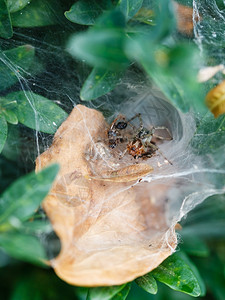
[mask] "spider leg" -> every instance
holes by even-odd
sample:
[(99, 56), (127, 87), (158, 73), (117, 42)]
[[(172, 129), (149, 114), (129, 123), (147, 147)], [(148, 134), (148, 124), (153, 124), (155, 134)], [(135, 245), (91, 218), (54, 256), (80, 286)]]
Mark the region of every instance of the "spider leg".
[(149, 143), (148, 146), (150, 146), (154, 151), (158, 151), (163, 158), (167, 161), (169, 162), (169, 164), (173, 165), (171, 161), (166, 158), (166, 157), (158, 147), (152, 143)]
[(122, 159), (127, 152), (127, 147), (120, 156), (119, 159)]
[(156, 138), (164, 140), (172, 140), (173, 139), (171, 134), (168, 128), (164, 126), (160, 126), (156, 127), (153, 127), (154, 131), (159, 129), (160, 131), (160, 129), (165, 130), (166, 130), (170, 137), (168, 138), (157, 135), (153, 132), (153, 134)]
[(140, 113), (137, 114), (127, 121), (127, 122), (133, 129), (134, 130), (138, 129), (136, 128), (137, 127), (132, 124), (131, 125), (131, 121), (135, 120), (137, 117), (139, 120), (139, 127), (140, 125), (139, 130), (140, 132), (143, 128), (143, 121)]
[(113, 120), (113, 121), (110, 126), (111, 131), (113, 128), (114, 130), (115, 123), (120, 119), (125, 120), (126, 118), (124, 115), (120, 114)]

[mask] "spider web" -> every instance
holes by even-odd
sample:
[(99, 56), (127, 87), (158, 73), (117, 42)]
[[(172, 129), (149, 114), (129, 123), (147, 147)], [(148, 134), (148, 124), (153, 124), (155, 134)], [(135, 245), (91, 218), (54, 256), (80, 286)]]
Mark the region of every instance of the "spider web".
[[(176, 224), (200, 203), (210, 196), (225, 193), (224, 170), (224, 143), (220, 145), (214, 152), (207, 151), (209, 138), (221, 139), (224, 131), (221, 126), (222, 121), (210, 133), (203, 131), (208, 121), (206, 116), (204, 120), (194, 112), (182, 113), (172, 106), (160, 91), (140, 74), (134, 70), (128, 72), (123, 80), (114, 91), (94, 101), (84, 103), (89, 107), (101, 111), (109, 125), (119, 113), (123, 113), (128, 119), (141, 112), (145, 128), (152, 126), (166, 126), (170, 131), (174, 140), (159, 142), (159, 148), (172, 165), (166, 163), (164, 157), (158, 153), (145, 162), (153, 167), (154, 171), (148, 175), (143, 177), (141, 183), (138, 181), (127, 186), (127, 190), (144, 183), (152, 190), (157, 189), (157, 185), (164, 186), (166, 191), (163, 195), (152, 192), (156, 202), (160, 203), (164, 207), (167, 225), (161, 237), (170, 248), (175, 251), (174, 247), (167, 239), (170, 231), (174, 229)], [(13, 39), (9, 41), (2, 39), (1, 44), (2, 53), (0, 57), (1, 62), (17, 77), (18, 82), (4, 92), (3, 96), (11, 92), (21, 90), (27, 98), (27, 104), (36, 112), (31, 92), (41, 95), (54, 102), (69, 114), (80, 102), (79, 93), (82, 84), (90, 69), (82, 62), (76, 64), (66, 52), (65, 48), (52, 41), (62, 38), (62, 31), (49, 26), (48, 33), (41, 29), (27, 29), (26, 32), (16, 28)], [(193, 0), (194, 39), (202, 54), (206, 53), (213, 58), (213, 65), (224, 64), (224, 53), (222, 45), (224, 36), (224, 11), (219, 11), (215, 1), (207, 1)], [(27, 171), (33, 169), (36, 157), (49, 148), (52, 143), (53, 135), (30, 129), (21, 124), (18, 126), (19, 138), (17, 145), (13, 144), (8, 140), (3, 154), (14, 161), (16, 159), (9, 155), (11, 147), (16, 147), (18, 155), (15, 164), (19, 165), (24, 164)], [(25, 44), (32, 45), (35, 49), (35, 60), (36, 68), (23, 69), (4, 55), (4, 51), (12, 47), (17, 47)], [(117, 168), (137, 163), (133, 157), (126, 156), (123, 160), (118, 162)], [(104, 205), (107, 206), (107, 201), (116, 195), (110, 190)], [(218, 73), (212, 82), (219, 82), (222, 78), (222, 73)], [(108, 163), (99, 151), (99, 157), (103, 165)], [(208, 15), (207, 19), (195, 18), (202, 15)], [(132, 236), (130, 240), (126, 237), (126, 243), (133, 243)], [(148, 231), (144, 236), (147, 241), (150, 237)], [(44, 123), (52, 122), (52, 120), (43, 120)], [(36, 122), (40, 121), (36, 113)], [(99, 208), (92, 214), (99, 213)], [(156, 230), (153, 235), (157, 236), (158, 232)], [(95, 127), (95, 121), (91, 126)], [(91, 142), (95, 145), (95, 139)], [(209, 11), (214, 13), (210, 16)], [(86, 215), (91, 213), (87, 210)]]

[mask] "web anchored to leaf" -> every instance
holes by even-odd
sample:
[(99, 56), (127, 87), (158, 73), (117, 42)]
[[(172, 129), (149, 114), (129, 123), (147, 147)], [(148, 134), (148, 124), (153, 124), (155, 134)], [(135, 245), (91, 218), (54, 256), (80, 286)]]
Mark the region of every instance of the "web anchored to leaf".
[[(58, 249), (45, 232), (43, 210), (40, 221), (38, 206), (49, 189), (57, 170), (56, 166), (25, 177), (8, 188), (1, 198), (0, 235), (0, 244), (10, 255), (32, 262), (32, 249), (23, 246), (29, 243), (36, 249), (34, 263), (46, 260), (43, 248), (34, 235), (46, 242), (51, 258), (50, 263), (60, 277), (73, 285), (97, 287), (88, 291), (88, 300), (100, 296), (104, 299), (125, 299), (130, 289), (129, 281), (136, 279), (136, 283), (152, 294), (157, 292), (156, 278), (176, 290), (196, 296), (205, 294), (198, 274), (185, 255), (171, 255), (176, 249), (179, 239), (174, 231), (178, 223), (199, 204), (211, 195), (224, 194), (225, 189), (224, 132), (225, 91), (224, 74), (224, 1), (179, 0), (175, 1), (122, 1), (98, 1), (80, 0), (75, 2), (50, 0), (14, 1), (9, 0), (2, 3), (0, 14), (0, 47), (0, 144), (1, 158), (0, 186), (4, 190), (16, 177), (34, 169), (35, 160), (37, 172), (52, 163), (59, 162), (60, 170), (49, 194), (42, 204), (61, 243), (61, 250), (58, 256), (53, 255)], [(204, 247), (200, 251), (207, 253)]]
[[(133, 99), (133, 107), (126, 111), (127, 119), (139, 112), (143, 119), (144, 127), (149, 129), (153, 125), (169, 128), (173, 139), (159, 139), (157, 143), (167, 159), (159, 153), (154, 153), (150, 158), (134, 157), (128, 153), (121, 157), (126, 139), (119, 136), (120, 141), (115, 147), (111, 147), (108, 131), (112, 129), (99, 112), (79, 105), (75, 107), (67, 120), (61, 125), (54, 138), (52, 146), (36, 160), (38, 169), (54, 161), (60, 162), (61, 168), (58, 179), (44, 204), (44, 208), (49, 216), (62, 243), (62, 249), (60, 255), (51, 262), (60, 277), (73, 284), (90, 286), (101, 285), (111, 285), (124, 283), (151, 270), (175, 250), (176, 244), (176, 236), (174, 232), (174, 228), (177, 222), (198, 204), (211, 195), (224, 192), (224, 183), (219, 186), (211, 182), (209, 174), (223, 177), (225, 171), (204, 166), (202, 158), (195, 153), (191, 143), (195, 135), (196, 126), (192, 115), (180, 113), (164, 99), (160, 93), (153, 89), (152, 93), (148, 92)], [(123, 114), (123, 106), (119, 107)], [(125, 125), (113, 122), (120, 126)]]

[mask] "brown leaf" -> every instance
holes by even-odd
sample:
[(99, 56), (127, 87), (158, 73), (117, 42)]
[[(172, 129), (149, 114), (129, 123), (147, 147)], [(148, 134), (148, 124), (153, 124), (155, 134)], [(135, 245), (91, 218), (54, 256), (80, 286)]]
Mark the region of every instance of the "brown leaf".
[(212, 113), (213, 113), (215, 117), (219, 117), (221, 115), (225, 113), (225, 80), (221, 82), (221, 83), (211, 90), (210, 90), (206, 96), (206, 103)]
[(174, 1), (174, 5), (176, 10), (177, 16), (177, 27), (179, 32), (186, 35), (191, 36), (193, 35), (193, 8), (191, 7), (185, 6)]
[(54, 229), (60, 239), (62, 247), (59, 256), (52, 260), (51, 264), (59, 277), (73, 285), (90, 286), (118, 285), (132, 280), (154, 269), (166, 258), (171, 254), (176, 245), (176, 236), (173, 228), (169, 228), (165, 214), (167, 185), (145, 182), (141, 182), (142, 178), (154, 170), (149, 164), (151, 158), (144, 163), (137, 162), (132, 156), (128, 155), (122, 159), (118, 158), (117, 153), (107, 146), (107, 131), (108, 125), (100, 112), (81, 105), (77, 105), (67, 119), (56, 132), (52, 146), (37, 158), (37, 170), (57, 161), (61, 167), (58, 177), (49, 195), (45, 200), (43, 206), (52, 223)]

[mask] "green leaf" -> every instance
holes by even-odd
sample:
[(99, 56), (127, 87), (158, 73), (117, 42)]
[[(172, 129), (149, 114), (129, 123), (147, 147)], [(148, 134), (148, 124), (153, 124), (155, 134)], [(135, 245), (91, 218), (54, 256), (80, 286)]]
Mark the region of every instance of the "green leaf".
[(8, 124), (8, 132), (6, 141), (4, 147), (2, 151), (2, 155), (6, 157), (9, 160), (14, 161), (18, 161), (19, 157), (19, 156), (21, 153), (21, 142), (19, 130), (19, 127)]
[(143, 0), (119, 0), (117, 7), (122, 11), (126, 18), (128, 20), (134, 16), (139, 10), (142, 6), (143, 2)]
[(102, 287), (90, 288), (88, 292), (87, 300), (106, 300), (113, 299), (113, 297), (117, 295), (120, 291), (125, 288), (126, 285), (124, 284), (125, 285), (116, 286), (106, 287)]
[(11, 38), (13, 34), (12, 26), (10, 16), (5, 0), (0, 0), (0, 37), (7, 39)]
[(41, 0), (36, 0), (34, 1), (33, 1), (28, 5), (20, 11), (11, 14), (12, 23), (14, 27), (35, 27), (52, 25), (57, 24), (59, 23), (63, 16), (59, 1), (55, 0), (47, 0), (49, 1)]
[(132, 20), (137, 21), (141, 23), (144, 23), (150, 25), (155, 25), (155, 16), (153, 10), (145, 7), (141, 8), (133, 17)]
[(41, 203), (48, 193), (54, 180), (59, 168), (58, 165), (52, 165), (47, 168), (36, 174), (33, 172), (17, 180), (1, 195), (0, 200), (0, 224), (1, 222), (0, 230), (7, 230), (9, 225), (11, 224), (16, 226), (20, 226), (20, 221), (24, 221), (34, 214), (35, 211)]
[(112, 6), (111, 1), (109, 0), (80, 0), (73, 4), (69, 11), (65, 12), (65, 14), (66, 18), (72, 22), (83, 25), (93, 25), (98, 17), (102, 14), (104, 10), (109, 10)]
[(33, 236), (25, 235), (18, 232), (6, 232), (0, 234), (0, 247), (1, 247), (11, 256), (20, 260), (26, 261), (42, 265), (44, 264), (44, 260), (47, 260), (47, 258), (44, 250), (42, 245), (41, 244), (38, 239)]
[(185, 6), (193, 7), (193, 0), (176, 0), (176, 2), (181, 4)]
[(153, 276), (149, 273), (145, 275), (140, 277), (135, 280), (136, 284), (138, 285), (147, 292), (151, 294), (156, 294), (158, 289), (157, 287), (157, 283)]
[(18, 118), (19, 122), (30, 128), (35, 129), (39, 131), (47, 133), (54, 134), (57, 129), (66, 118), (68, 114), (65, 112), (57, 105), (52, 101), (44, 97), (28, 91), (20, 91), (18, 92), (11, 93), (6, 96), (8, 100), (17, 102), (17, 107), (15, 111)]
[(121, 69), (126, 67), (129, 62), (123, 50), (123, 46), (125, 41), (125, 34), (123, 31), (115, 29), (103, 29), (101, 30), (91, 30), (85, 33), (83, 33), (72, 36), (68, 46), (68, 50), (71, 55), (80, 59), (85, 60), (89, 64), (93, 66), (105, 69)]
[(29, 299), (36, 300), (43, 300), (45, 299), (41, 296), (41, 292), (40, 290), (36, 288), (36, 283), (33, 276), (32, 277), (28, 275), (27, 277), (21, 279), (21, 277), (17, 282), (13, 290), (11, 295), (10, 300), (31, 300)]
[(87, 31), (82, 33), (73, 35), (69, 41), (67, 49), (69, 53), (73, 56), (83, 60), (92, 66), (104, 69), (119, 69), (123, 69), (128, 66), (129, 62), (128, 58), (124, 52), (124, 46), (126, 38), (125, 27), (125, 18), (123, 14), (119, 11), (113, 10), (102, 15), (97, 21), (94, 27)]
[(7, 0), (7, 6), (9, 10), (10, 13), (13, 13), (22, 9), (27, 5), (30, 4), (31, 0)]
[(163, 263), (150, 273), (157, 279), (157, 280), (167, 285), (171, 288), (177, 291), (183, 292), (192, 296), (197, 297), (205, 294), (205, 287), (203, 282), (196, 268), (190, 261), (183, 253), (175, 253), (164, 261)]
[(199, 122), (195, 135), (192, 140), (192, 146), (196, 153), (201, 155), (208, 154), (215, 156), (215, 162), (217, 166), (224, 163), (225, 159), (221, 155), (223, 152), (225, 141), (225, 116), (223, 115), (215, 119), (211, 113), (207, 113)]
[(18, 119), (16, 115), (13, 111), (9, 110), (3, 110), (3, 114), (5, 115), (5, 118), (8, 123), (16, 125), (17, 123), (18, 125)]
[(115, 300), (125, 300), (127, 297), (130, 291), (130, 286), (131, 288), (130, 284), (126, 284), (124, 288), (120, 291), (112, 298), (110, 299)]
[(197, 81), (197, 67), (199, 63), (199, 58), (198, 51), (194, 46), (185, 44), (179, 44), (169, 47), (161, 47), (157, 46), (145, 37), (127, 41), (126, 50), (127, 54), (138, 62), (155, 82), (166, 96), (169, 98), (174, 105), (186, 113), (191, 106), (197, 110), (205, 110), (205, 106), (199, 83)]
[(49, 233), (53, 231), (52, 226), (49, 220), (31, 220), (33, 221), (28, 220), (28, 221), (22, 223), (20, 227), (19, 228), (20, 231), (27, 234), (38, 234)]
[(86, 100), (84, 101), (95, 99), (107, 93), (113, 89), (117, 83), (121, 80), (122, 72), (118, 72), (110, 70), (98, 68), (94, 68), (86, 80), (81, 90), (80, 96), (82, 100)]
[(203, 240), (197, 237), (197, 236), (192, 235), (190, 236), (188, 235), (183, 237), (183, 242), (180, 247), (181, 247), (182, 250), (191, 255), (202, 257), (206, 257), (209, 256), (209, 249)]
[(7, 135), (7, 133), (8, 129), (6, 120), (4, 116), (1, 112), (0, 110), (0, 152), (1, 152), (3, 148), (6, 141)]
[(24, 45), (8, 50), (4, 51), (0, 53), (0, 90), (5, 89), (11, 86), (16, 83), (20, 78), (20, 81), (22, 77), (26, 76), (26, 71), (28, 71), (32, 64), (34, 59), (34, 47), (30, 45)]

